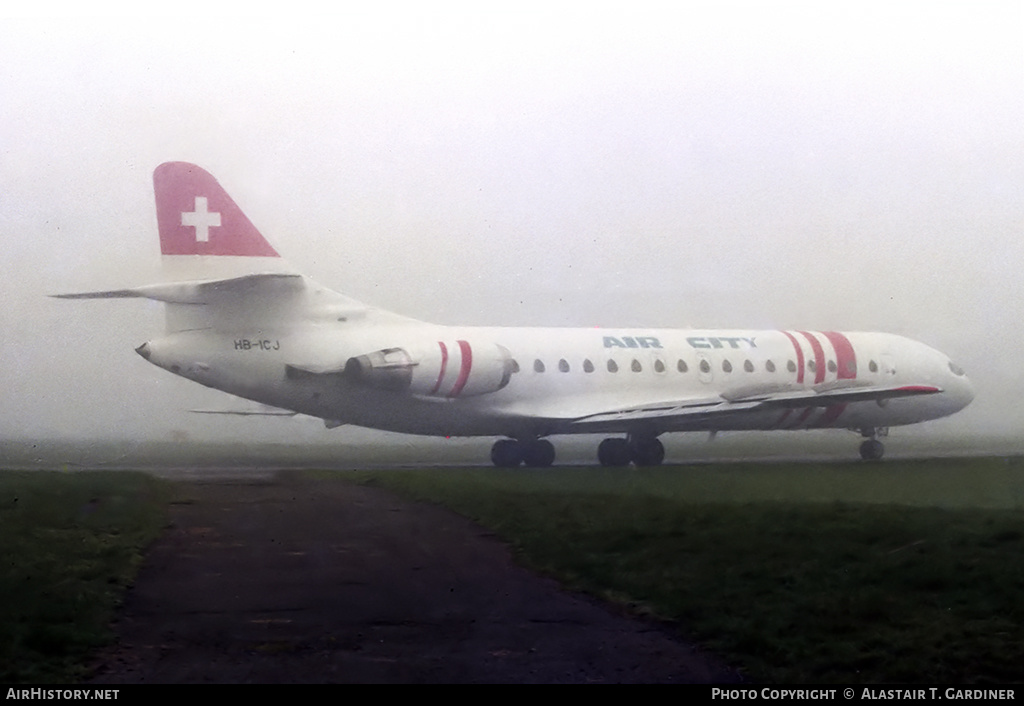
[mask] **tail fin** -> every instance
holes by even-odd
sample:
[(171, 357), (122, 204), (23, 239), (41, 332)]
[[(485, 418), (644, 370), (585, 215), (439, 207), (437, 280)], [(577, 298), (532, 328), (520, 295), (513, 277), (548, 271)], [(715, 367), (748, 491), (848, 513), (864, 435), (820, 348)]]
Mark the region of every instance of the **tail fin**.
[(262, 330), (303, 320), (340, 321), (371, 315), (404, 322), (412, 320), (371, 307), (322, 287), (300, 274), (278, 254), (210, 173), (197, 166), (182, 162), (167, 162), (154, 171), (154, 187), (165, 282), (135, 288), (56, 295), (61, 298), (80, 299), (147, 298), (165, 303), (168, 333), (195, 329)]
[(158, 166), (153, 175), (161, 251), (166, 276), (172, 281), (217, 279), (264, 273), (294, 273), (293, 269), (284, 261), (213, 176), (198, 166), (183, 162), (168, 162)]

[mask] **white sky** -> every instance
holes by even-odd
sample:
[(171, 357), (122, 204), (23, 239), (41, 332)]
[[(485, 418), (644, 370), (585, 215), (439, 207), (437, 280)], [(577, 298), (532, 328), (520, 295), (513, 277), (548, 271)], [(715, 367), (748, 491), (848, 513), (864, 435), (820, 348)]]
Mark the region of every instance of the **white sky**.
[(158, 16), (65, 16), (58, 10), (0, 19), (0, 248), (0, 366), (5, 414), (0, 415), (0, 438), (19, 435), (167, 437), (176, 428), (192, 435), (335, 441), (343, 433), (292, 420), (214, 420), (185, 413), (191, 407), (230, 407), (233, 399), (174, 377), (136, 357), (132, 348), (161, 332), (160, 305), (142, 301), (67, 302), (43, 295), (154, 282), (159, 258), (150, 174), (164, 160), (192, 161), (211, 171), (283, 254), (320, 283), (361, 300), (423, 319), (452, 324), (789, 328), (893, 331), (924, 341), (958, 359), (979, 388), (975, 404), (943, 425), (1011, 433), (1024, 424), (1024, 287), (1024, 6), (1017, 2), (541, 3), (354, 4), (338, 10), (251, 16), (226, 5), (185, 4)]

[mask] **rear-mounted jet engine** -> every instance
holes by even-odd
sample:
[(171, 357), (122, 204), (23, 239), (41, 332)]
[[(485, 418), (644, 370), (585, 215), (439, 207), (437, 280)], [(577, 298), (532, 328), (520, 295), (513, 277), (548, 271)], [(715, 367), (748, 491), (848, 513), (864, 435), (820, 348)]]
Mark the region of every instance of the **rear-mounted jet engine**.
[(460, 340), (453, 344), (442, 342), (427, 347), (422, 354), (414, 355), (404, 348), (388, 348), (349, 358), (344, 369), (345, 377), (358, 384), (377, 389), (396, 392), (408, 392), (416, 395), (453, 398), (481, 395), (498, 391), (509, 383), (515, 365), (508, 350), (498, 344), (471, 345), (468, 341)]

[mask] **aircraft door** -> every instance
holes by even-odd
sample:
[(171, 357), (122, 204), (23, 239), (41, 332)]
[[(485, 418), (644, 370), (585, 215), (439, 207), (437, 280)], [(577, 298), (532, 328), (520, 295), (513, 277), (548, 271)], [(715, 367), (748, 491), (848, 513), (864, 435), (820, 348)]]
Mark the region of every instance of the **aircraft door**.
[(896, 373), (896, 366), (895, 361), (893, 358), (886, 356), (882, 356), (880, 360), (881, 362), (881, 369), (884, 375), (889, 376), (894, 376)]

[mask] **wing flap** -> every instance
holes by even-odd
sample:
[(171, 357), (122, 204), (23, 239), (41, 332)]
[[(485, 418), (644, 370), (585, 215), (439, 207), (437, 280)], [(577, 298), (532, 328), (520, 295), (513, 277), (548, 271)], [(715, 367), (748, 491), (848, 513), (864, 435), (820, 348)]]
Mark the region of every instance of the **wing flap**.
[(208, 409), (195, 409), (189, 410), (191, 413), (200, 414), (237, 416), (274, 416), (293, 417), (299, 413), (290, 410), (269, 408), (262, 410), (245, 410), (239, 409), (235, 410), (229, 409), (220, 410)]

